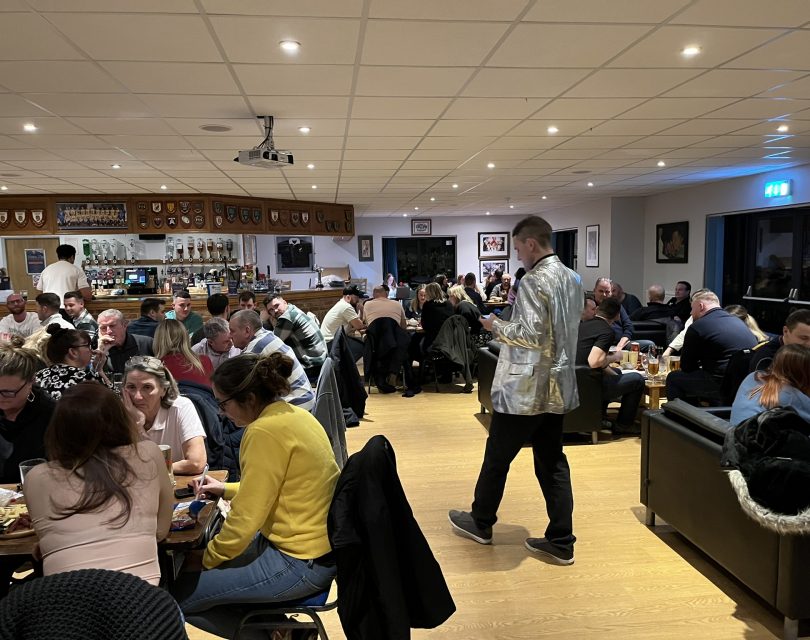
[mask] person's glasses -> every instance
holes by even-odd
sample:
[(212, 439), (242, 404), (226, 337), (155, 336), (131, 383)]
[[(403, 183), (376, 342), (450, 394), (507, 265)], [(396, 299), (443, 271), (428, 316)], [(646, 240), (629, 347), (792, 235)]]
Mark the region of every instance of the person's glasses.
[(229, 401), (233, 400), (233, 396), (232, 396), (220, 401), (218, 400), (217, 402), (219, 410), (219, 411), (224, 413), (226, 410), (226, 405)]
[(91, 346), (92, 345), (88, 342), (89, 343), (85, 343), (74, 345), (71, 347), (77, 349), (85, 347), (90, 348)]
[(22, 386), (15, 390), (0, 390), (0, 397), (7, 398), (12, 398), (16, 397), (19, 393), (25, 386), (29, 384), (29, 382), (24, 382)]

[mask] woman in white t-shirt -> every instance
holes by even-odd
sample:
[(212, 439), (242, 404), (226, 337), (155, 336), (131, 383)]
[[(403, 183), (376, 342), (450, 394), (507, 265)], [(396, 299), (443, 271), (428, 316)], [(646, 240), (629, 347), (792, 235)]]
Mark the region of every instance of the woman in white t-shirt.
[(159, 359), (151, 356), (135, 356), (126, 361), (122, 397), (125, 405), (135, 418), (136, 423), (144, 429), (148, 438), (157, 444), (167, 444), (171, 446), (174, 473), (188, 475), (199, 473), (204, 470), (207, 460), (205, 445), (205, 431), (193, 403), (179, 394), (177, 383)]

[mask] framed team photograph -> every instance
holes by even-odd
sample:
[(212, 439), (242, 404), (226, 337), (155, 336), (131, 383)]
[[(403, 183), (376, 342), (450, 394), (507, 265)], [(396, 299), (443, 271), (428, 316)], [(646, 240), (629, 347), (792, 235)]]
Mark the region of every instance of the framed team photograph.
[(479, 259), (497, 258), (509, 258), (509, 232), (479, 232), (478, 237)]
[(479, 275), (481, 283), (485, 283), (488, 277), (496, 271), (500, 270), (504, 273), (508, 273), (509, 260), (481, 260), (479, 263)]
[(126, 202), (90, 202), (86, 203), (70, 202), (70, 203), (56, 203), (57, 226), (60, 231), (104, 229), (128, 229)]

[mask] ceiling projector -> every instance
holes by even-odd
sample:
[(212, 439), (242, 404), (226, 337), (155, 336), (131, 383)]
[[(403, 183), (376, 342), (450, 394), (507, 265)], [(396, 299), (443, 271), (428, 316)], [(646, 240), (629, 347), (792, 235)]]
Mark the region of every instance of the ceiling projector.
[(293, 153), (286, 151), (279, 151), (274, 148), (273, 135), (273, 116), (256, 116), (264, 120), (265, 132), (265, 138), (254, 149), (239, 151), (234, 161), (242, 165), (263, 168), (278, 168), (290, 166), (294, 164)]

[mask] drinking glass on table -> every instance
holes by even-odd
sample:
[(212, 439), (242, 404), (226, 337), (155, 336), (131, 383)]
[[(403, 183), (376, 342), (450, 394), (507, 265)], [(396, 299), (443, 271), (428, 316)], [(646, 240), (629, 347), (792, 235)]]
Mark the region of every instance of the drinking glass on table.
[(23, 461), (19, 463), (19, 468), (21, 481), (21, 485), (24, 487), (25, 478), (29, 471), (36, 466), (47, 462), (47, 460), (43, 458), (36, 458)]
[(652, 350), (647, 357), (647, 371), (652, 381), (655, 382), (657, 381), (657, 376), (659, 372), (659, 359)]

